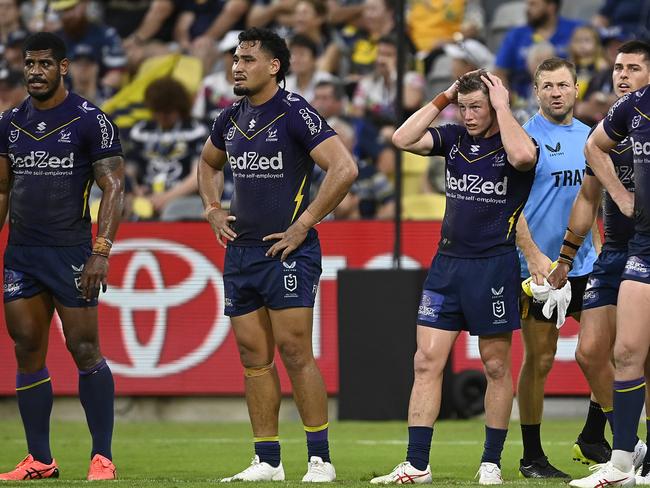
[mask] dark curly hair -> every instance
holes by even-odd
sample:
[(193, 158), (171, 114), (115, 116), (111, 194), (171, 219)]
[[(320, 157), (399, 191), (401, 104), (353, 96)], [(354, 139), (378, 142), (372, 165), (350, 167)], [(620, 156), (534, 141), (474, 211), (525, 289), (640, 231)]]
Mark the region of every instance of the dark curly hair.
[(50, 32), (38, 32), (27, 37), (23, 44), (23, 58), (27, 51), (42, 51), (51, 50), (53, 58), (58, 62), (60, 62), (67, 57), (65, 42), (58, 36)]
[(280, 68), (276, 76), (277, 83), (284, 81), (290, 67), (290, 52), (285, 40), (273, 31), (269, 29), (261, 28), (250, 28), (240, 33), (238, 37), (239, 43), (246, 42), (260, 43), (260, 48), (264, 50), (274, 58), (279, 60), (280, 64)]
[(170, 77), (165, 77), (154, 80), (146, 89), (144, 99), (145, 105), (153, 112), (161, 112), (165, 113), (178, 112), (183, 120), (189, 119), (192, 106), (192, 102), (191, 97), (184, 85), (179, 81)]

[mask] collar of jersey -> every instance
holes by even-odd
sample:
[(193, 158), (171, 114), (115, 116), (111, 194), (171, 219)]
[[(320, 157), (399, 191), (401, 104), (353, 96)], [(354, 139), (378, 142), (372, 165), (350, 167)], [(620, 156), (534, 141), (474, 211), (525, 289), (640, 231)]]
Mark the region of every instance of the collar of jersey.
[[(478, 157), (474, 158), (475, 159), (470, 159), (465, 155), (461, 149), (461, 139), (459, 136), (458, 143), (458, 151), (461, 156), (469, 163), (471, 164), (480, 160), (486, 157), (490, 156), (503, 149), (502, 145), (497, 148), (497, 149), (490, 151), (490, 152)], [(486, 140), (490, 138), (488, 138), (484, 138), (480, 140)]]
[(39, 141), (44, 139), (52, 134), (73, 123), (82, 117), (78, 116), (63, 124), (43, 135), (39, 137), (34, 135), (25, 129), (19, 126), (13, 121), (11, 121), (11, 125), (12, 125), (22, 132), (34, 139), (34, 140)]

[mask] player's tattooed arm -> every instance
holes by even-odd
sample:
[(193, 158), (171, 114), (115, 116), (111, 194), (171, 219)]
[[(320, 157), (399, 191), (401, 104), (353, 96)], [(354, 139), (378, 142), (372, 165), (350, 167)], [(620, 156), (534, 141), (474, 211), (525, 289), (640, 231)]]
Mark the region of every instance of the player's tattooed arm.
[(95, 181), (103, 192), (98, 215), (98, 232), (93, 251), (82, 272), (80, 287), (85, 299), (89, 301), (98, 295), (100, 288), (106, 291), (108, 270), (108, 256), (122, 216), (124, 203), (124, 159), (120, 156), (113, 156), (93, 162), (93, 170)]
[(98, 236), (113, 240), (115, 236), (122, 216), (124, 203), (124, 188), (125, 168), (124, 159), (120, 156), (112, 156), (107, 158), (96, 161), (93, 165), (93, 171), (95, 180), (103, 193), (100, 205), (98, 217)]
[(8, 158), (0, 155), (0, 228), (1, 230), (5, 222), (8, 210), (10, 187), (11, 189), (11, 175), (10, 162)]
[(211, 226), (220, 245), (225, 248), (227, 241), (233, 241), (237, 236), (230, 224), (237, 219), (226, 210), (221, 209), (221, 197), (224, 185), (224, 179), (223, 168), (226, 162), (226, 156), (225, 152), (217, 148), (208, 137), (199, 159), (197, 174), (199, 193), (202, 199), (205, 210), (204, 214)]

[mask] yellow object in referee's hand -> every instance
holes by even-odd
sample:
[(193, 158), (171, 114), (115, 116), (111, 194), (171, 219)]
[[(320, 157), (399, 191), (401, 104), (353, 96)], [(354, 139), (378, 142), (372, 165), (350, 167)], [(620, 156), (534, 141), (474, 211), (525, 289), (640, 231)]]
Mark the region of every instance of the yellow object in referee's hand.
[[(534, 278), (531, 276), (524, 280), (521, 284), (522, 289), (527, 296), (532, 297), (533, 295), (531, 287), (532, 278)], [(557, 266), (558, 262), (557, 260), (551, 263), (551, 271)]]

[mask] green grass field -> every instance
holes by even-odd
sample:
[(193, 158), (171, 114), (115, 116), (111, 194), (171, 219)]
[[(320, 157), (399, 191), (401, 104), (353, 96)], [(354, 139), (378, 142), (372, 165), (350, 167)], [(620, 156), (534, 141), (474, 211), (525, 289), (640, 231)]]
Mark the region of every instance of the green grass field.
[[(197, 487), (212, 486), (219, 478), (231, 475), (245, 467), (252, 455), (250, 427), (244, 423), (117, 423), (113, 452), (120, 480), (110, 486), (159, 487)], [(404, 458), (406, 445), (406, 427), (404, 422), (332, 422), (331, 427), (331, 449), (338, 476), (337, 485), (346, 487), (369, 486), (367, 482), (375, 474), (384, 474)], [(431, 461), (435, 484), (442, 486), (479, 486), (473, 480), (481, 456), (484, 426), (481, 420), (467, 421), (442, 421), (436, 425)], [(83, 483), (88, 465), (89, 436), (84, 422), (55, 422), (52, 426), (52, 448), (61, 470), (60, 480), (39, 482), (64, 486)], [(557, 467), (576, 477), (585, 476), (588, 472), (586, 467), (571, 461), (570, 449), (582, 425), (581, 420), (549, 420), (543, 424), (543, 436), (546, 452)], [(288, 483), (296, 486), (307, 468), (304, 434), (299, 423), (281, 425), (282, 456)], [(517, 477), (518, 460), (521, 453), (521, 439), (518, 423), (512, 423), (502, 462), (503, 474), (508, 486), (566, 486), (561, 482), (525, 480)], [(25, 454), (22, 426), (17, 422), (0, 420), (0, 469), (4, 471), (12, 468)], [(3, 482), (1, 486), (24, 486), (24, 484)], [(249, 484), (237, 483), (242, 487)]]

